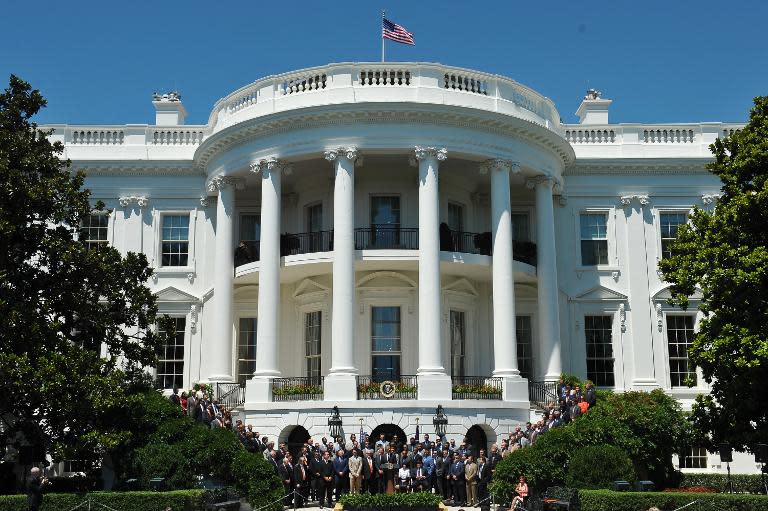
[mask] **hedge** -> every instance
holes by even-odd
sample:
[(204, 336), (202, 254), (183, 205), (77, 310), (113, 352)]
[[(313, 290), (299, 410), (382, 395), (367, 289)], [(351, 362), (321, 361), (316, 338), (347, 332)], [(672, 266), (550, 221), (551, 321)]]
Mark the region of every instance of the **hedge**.
[(662, 511), (672, 511), (694, 501), (699, 503), (685, 509), (692, 511), (707, 510), (730, 511), (768, 511), (768, 497), (756, 495), (730, 494), (696, 493), (638, 492), (616, 492), (608, 490), (580, 490), (579, 495), (581, 506), (581, 511), (646, 511), (652, 507), (656, 507)]
[[(712, 488), (724, 494), (729, 491), (727, 475), (723, 474), (707, 473), (692, 473), (686, 472), (681, 475), (680, 487), (702, 486)], [(766, 491), (760, 474), (732, 474), (731, 479), (734, 493), (764, 494)]]
[[(93, 503), (99, 503), (121, 511), (158, 511), (170, 506), (173, 511), (200, 511), (204, 509), (203, 498), (205, 490), (180, 490), (179, 491), (161, 492), (140, 491), (134, 492), (94, 492), (87, 495)], [(41, 511), (67, 511), (82, 503), (86, 496), (81, 494), (50, 493), (44, 495)], [(22, 511), (27, 509), (27, 495), (5, 495), (0, 497), (0, 511)]]
[(340, 502), (345, 509), (386, 509), (391, 507), (414, 508), (437, 508), (442, 501), (441, 496), (427, 492), (417, 492), (413, 493), (375, 494), (362, 493), (348, 494), (341, 495)]

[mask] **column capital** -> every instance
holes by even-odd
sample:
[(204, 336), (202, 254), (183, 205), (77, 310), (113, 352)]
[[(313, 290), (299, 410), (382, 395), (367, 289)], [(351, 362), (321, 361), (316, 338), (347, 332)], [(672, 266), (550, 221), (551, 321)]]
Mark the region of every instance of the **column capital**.
[(262, 172), (262, 175), (267, 175), (274, 172), (280, 172), (286, 175), (290, 175), (292, 172), (292, 166), (283, 160), (273, 157), (260, 159), (250, 163), (250, 171), (257, 174)]
[(419, 161), (430, 158), (433, 158), (439, 161), (443, 161), (447, 159), (447, 148), (442, 148), (422, 146), (414, 146), (414, 154), (415, 158)]
[(350, 161), (354, 162), (358, 160), (362, 161), (362, 156), (356, 146), (350, 146), (348, 147), (341, 147), (333, 149), (326, 150), (324, 153), (324, 158), (330, 162), (333, 162), (341, 158), (344, 158)]
[(619, 198), (621, 206), (625, 208), (631, 204), (633, 200), (637, 200), (641, 206), (646, 206), (649, 204), (650, 200), (649, 196), (645, 194), (633, 194), (629, 195), (624, 195)]
[(711, 194), (702, 194), (701, 196), (701, 200), (704, 205), (710, 205), (716, 203), (721, 199), (722, 195), (723, 194), (717, 193), (713, 193)]
[(148, 204), (149, 198), (145, 196), (123, 196), (119, 198), (119, 204), (123, 207), (127, 207), (134, 202), (139, 208), (145, 208)]
[(538, 185), (542, 185), (551, 189), (553, 191), (555, 186), (558, 182), (553, 176), (547, 175), (540, 175), (527, 179), (525, 184), (527, 189), (534, 189)]
[(520, 173), (520, 166), (518, 162), (502, 159), (488, 159), (481, 163), (479, 169), (479, 173), (482, 175), (488, 174), (492, 170), (508, 171), (514, 174)]
[(209, 192), (218, 192), (228, 187), (232, 187), (238, 190), (244, 189), (245, 183), (245, 179), (231, 176), (217, 176), (210, 181), (207, 186)]

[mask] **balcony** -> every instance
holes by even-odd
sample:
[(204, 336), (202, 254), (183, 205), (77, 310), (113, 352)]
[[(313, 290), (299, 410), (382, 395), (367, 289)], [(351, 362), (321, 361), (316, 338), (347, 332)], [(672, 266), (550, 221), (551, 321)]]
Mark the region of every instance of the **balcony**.
[(452, 376), (452, 399), (457, 400), (502, 400), (502, 379), (498, 377), (472, 376)]
[[(491, 232), (476, 233), (471, 232), (453, 231), (446, 227), (441, 227), (440, 240), (440, 250), (444, 251), (485, 255), (489, 256), (492, 255), (492, 236)], [(536, 267), (537, 261), (536, 244), (528, 241), (513, 240), (513, 259)]]
[(323, 385), (325, 379), (321, 376), (316, 376), (312, 377), (298, 377), (276, 378), (272, 379), (272, 394), (274, 402), (301, 401), (322, 401), (324, 394)]
[(357, 376), (357, 395), (359, 400), (416, 399), (418, 390), (417, 376), (413, 375), (400, 375), (402, 376), (386, 379), (381, 377), (365, 376)]
[(361, 228), (355, 229), (355, 250), (418, 250), (418, 228), (408, 228), (373, 225), (368, 228)]

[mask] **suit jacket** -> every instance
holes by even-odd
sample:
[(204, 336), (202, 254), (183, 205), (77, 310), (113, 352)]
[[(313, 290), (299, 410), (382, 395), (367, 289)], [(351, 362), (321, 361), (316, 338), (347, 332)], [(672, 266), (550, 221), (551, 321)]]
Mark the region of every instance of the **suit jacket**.
[(333, 462), (330, 460), (327, 461), (323, 460), (321, 464), (321, 469), (320, 473), (322, 478), (329, 477), (334, 477), (335, 473)]
[(465, 480), (465, 467), (463, 462), (459, 461), (457, 462), (452, 462), (449, 474), (456, 477), (456, 480), (461, 481)]
[(362, 467), (363, 465), (362, 474), (364, 479), (368, 480), (377, 477), (378, 474), (376, 465), (373, 458), (364, 457), (362, 460)]
[(289, 464), (282, 463), (279, 467), (279, 475), (283, 484), (294, 484), (294, 467)]
[(304, 486), (310, 483), (310, 472), (308, 468), (300, 463), (297, 463), (294, 467), (293, 480), (296, 486)]
[(271, 456), (266, 456), (268, 462), (272, 467), (276, 475), (280, 475), (280, 466), (283, 464), (278, 464), (276, 460)]
[(445, 475), (447, 471), (446, 469), (449, 465), (443, 457), (438, 457), (434, 459), (434, 474), (439, 477), (441, 477)]
[(43, 498), (43, 492), (42, 477), (32, 477), (30, 476), (27, 481), (28, 504), (30, 507), (35, 506), (40, 506), (42, 502)]
[(590, 407), (594, 406), (596, 402), (596, 394), (595, 389), (591, 388), (587, 390), (585, 394), (585, 398)]
[(344, 476), (348, 475), (349, 471), (348, 460), (345, 458), (340, 458), (338, 457), (333, 460), (333, 465), (334, 471), (337, 476)]
[(309, 465), (313, 478), (319, 478), (322, 476), (323, 466), (323, 462), (322, 458), (316, 459), (314, 458), (310, 460)]
[(353, 476), (358, 477), (362, 474), (363, 462), (362, 458), (353, 456), (348, 459), (348, 466), (349, 474)]
[(423, 458), (423, 465), (427, 472), (430, 477), (434, 472), (435, 468), (435, 461), (433, 457), (429, 455), (428, 455)]
[(468, 482), (476, 482), (478, 471), (478, 465), (474, 462), (465, 464), (465, 480)]
[(421, 474), (424, 479), (418, 479), (417, 475), (419, 470), (417, 466), (411, 469), (411, 478), (414, 483), (419, 482), (423, 484), (428, 484), (430, 478), (428, 473), (424, 467), (421, 468)]
[(477, 478), (480, 483), (488, 483), (491, 479), (491, 466), (487, 463), (482, 464), (478, 464), (478, 471)]
[(384, 453), (386, 454), (378, 455), (378, 454), (373, 457), (374, 463), (374, 467), (377, 472), (377, 475), (379, 470), (384, 470), (383, 465), (387, 463), (388, 463), (388, 454)]

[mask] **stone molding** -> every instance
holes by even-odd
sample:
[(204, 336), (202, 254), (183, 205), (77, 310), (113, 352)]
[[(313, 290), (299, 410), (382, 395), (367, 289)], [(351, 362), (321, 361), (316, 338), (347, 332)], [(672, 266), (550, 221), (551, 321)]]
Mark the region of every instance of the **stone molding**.
[(632, 194), (628, 195), (622, 195), (619, 199), (620, 203), (622, 207), (626, 207), (630, 205), (634, 199), (638, 202), (641, 206), (646, 206), (650, 203), (650, 199), (648, 195), (642, 194)]
[(415, 159), (419, 161), (431, 158), (437, 159), (435, 160), (439, 161), (445, 161), (447, 158), (447, 149), (429, 146), (414, 146), (414, 155)]
[(121, 196), (118, 200), (121, 207), (127, 207), (130, 205), (135, 203), (139, 208), (145, 208), (148, 204), (149, 198), (145, 196)]
[(208, 184), (208, 192), (217, 192), (229, 187), (233, 187), (238, 190), (244, 189), (245, 185), (245, 179), (231, 176), (216, 176)]
[(249, 164), (250, 171), (257, 174), (260, 173), (264, 176), (274, 172), (281, 173), (285, 175), (290, 175), (292, 172), (292, 166), (283, 160), (273, 157), (260, 159)]
[(323, 154), (325, 159), (330, 162), (333, 162), (341, 158), (344, 158), (354, 163), (358, 166), (362, 164), (362, 156), (356, 146), (350, 146), (348, 147), (340, 147), (333, 149), (326, 150)]
[(511, 160), (492, 158), (494, 159), (489, 159), (482, 162), (479, 167), (479, 171), (480, 175), (486, 175), (492, 170), (507, 170), (514, 174), (519, 174), (521, 171), (519, 163)]

